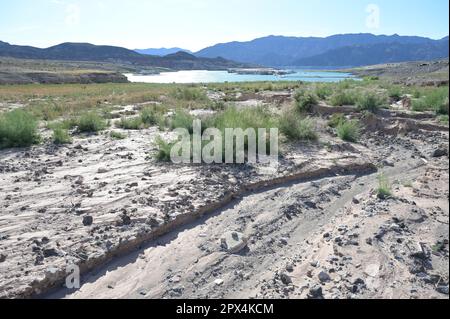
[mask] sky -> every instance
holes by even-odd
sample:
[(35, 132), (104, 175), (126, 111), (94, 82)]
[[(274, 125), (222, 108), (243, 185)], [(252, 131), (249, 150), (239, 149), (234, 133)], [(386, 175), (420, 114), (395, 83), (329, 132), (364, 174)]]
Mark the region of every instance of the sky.
[(249, 0), (52, 0), (0, 0), (0, 40), (14, 44), (48, 47), (64, 42), (87, 42), (100, 45), (116, 45), (131, 49), (142, 48), (179, 47), (196, 51), (213, 44), (234, 41), (246, 41), (269, 35), (302, 36), (327, 36), (335, 34), (368, 32), (378, 34), (418, 35), (437, 39), (449, 35), (449, 0)]

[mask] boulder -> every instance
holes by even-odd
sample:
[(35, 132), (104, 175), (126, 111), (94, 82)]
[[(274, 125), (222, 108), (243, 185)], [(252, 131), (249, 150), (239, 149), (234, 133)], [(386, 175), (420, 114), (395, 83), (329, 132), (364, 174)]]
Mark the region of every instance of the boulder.
[(232, 253), (237, 253), (239, 252), (246, 247), (248, 242), (248, 238), (241, 233), (235, 232), (228, 232), (223, 235), (221, 239), (221, 247), (229, 253), (234, 254)]

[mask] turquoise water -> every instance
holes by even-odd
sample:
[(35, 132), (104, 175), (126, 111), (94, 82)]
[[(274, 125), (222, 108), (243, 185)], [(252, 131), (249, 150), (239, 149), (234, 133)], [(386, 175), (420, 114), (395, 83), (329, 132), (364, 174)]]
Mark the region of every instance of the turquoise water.
[(276, 81), (294, 81), (317, 82), (336, 82), (351, 78), (353, 78), (352, 74), (329, 71), (314, 71), (296, 70), (295, 73), (281, 76), (269, 75), (241, 75), (224, 71), (207, 71), (200, 70), (196, 71), (165, 72), (157, 75), (143, 75), (125, 74), (131, 82), (156, 83), (213, 83), (236, 82)]

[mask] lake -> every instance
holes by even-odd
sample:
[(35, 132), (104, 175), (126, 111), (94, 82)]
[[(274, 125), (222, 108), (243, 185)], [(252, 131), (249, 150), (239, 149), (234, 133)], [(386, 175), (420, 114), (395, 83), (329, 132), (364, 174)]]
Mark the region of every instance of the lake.
[(130, 82), (151, 83), (214, 83), (237, 82), (277, 81), (294, 81), (317, 82), (338, 82), (347, 79), (354, 78), (352, 74), (329, 71), (319, 71), (295, 70), (294, 73), (280, 76), (272, 75), (242, 74), (231, 73), (224, 71), (215, 71), (196, 70), (192, 71), (163, 72), (156, 75), (147, 75), (125, 74)]

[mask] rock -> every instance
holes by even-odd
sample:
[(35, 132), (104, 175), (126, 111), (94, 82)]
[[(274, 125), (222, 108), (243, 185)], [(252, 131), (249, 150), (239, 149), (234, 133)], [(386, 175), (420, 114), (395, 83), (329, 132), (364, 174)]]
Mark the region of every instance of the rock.
[(280, 242), (281, 245), (288, 245), (288, 239), (286, 238), (280, 238), (279, 242)]
[(309, 289), (308, 298), (311, 299), (323, 299), (323, 294), (322, 287), (319, 285), (315, 285)]
[(320, 282), (325, 283), (331, 281), (331, 278), (328, 273), (324, 272), (325, 271), (321, 271), (318, 276), (318, 277), (320, 281)]
[(280, 278), (283, 284), (288, 285), (292, 284), (292, 280), (290, 276), (285, 273), (281, 273), (280, 276)]
[(431, 157), (436, 158), (437, 158), (441, 157), (446, 156), (448, 155), (448, 151), (447, 149), (443, 147), (439, 147), (438, 149), (434, 150), (432, 154), (431, 153)]
[(6, 260), (7, 256), (8, 255), (2, 254), (0, 254), (0, 263), (4, 262)]
[(224, 284), (224, 280), (222, 279), (216, 279), (214, 282), (215, 285), (218, 286), (222, 286)]
[(99, 173), (97, 174), (104, 174), (108, 172), (108, 170), (106, 168), (102, 167), (100, 168), (99, 168), (97, 172)]
[(59, 256), (59, 252), (56, 248), (52, 247), (49, 247), (42, 250), (44, 258)]
[(287, 270), (285, 271), (292, 272), (293, 272), (294, 268), (292, 264), (290, 263), (288, 264), (287, 264), (285, 268)]
[(373, 277), (377, 277), (379, 273), (380, 264), (369, 264), (365, 269), (364, 271), (368, 276)]
[(438, 286), (436, 289), (436, 291), (442, 294), (449, 295), (449, 287), (448, 285), (446, 286)]
[(132, 224), (131, 223), (131, 218), (126, 214), (128, 213), (124, 212), (117, 218), (116, 222), (116, 226), (121, 227), (119, 226), (124, 226)]
[(353, 196), (352, 202), (355, 204), (359, 204), (360, 202), (358, 198), (354, 197)]
[(229, 253), (232, 254), (238, 253), (246, 247), (248, 242), (248, 238), (241, 233), (235, 232), (228, 232), (223, 235), (221, 239), (221, 247)]
[(83, 221), (82, 222), (84, 226), (91, 226), (93, 223), (93, 217), (89, 215), (87, 215), (83, 217)]

